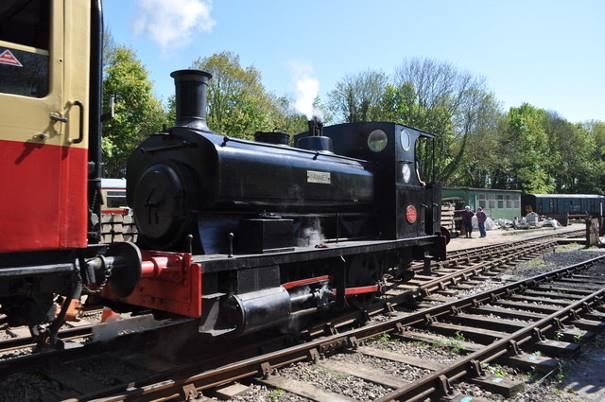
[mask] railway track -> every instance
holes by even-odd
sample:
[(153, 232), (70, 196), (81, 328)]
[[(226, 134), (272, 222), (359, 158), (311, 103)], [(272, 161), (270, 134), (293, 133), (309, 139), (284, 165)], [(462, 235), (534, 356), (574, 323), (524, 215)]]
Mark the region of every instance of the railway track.
[[(368, 307), (361, 313), (370, 317), (392, 310), (399, 305), (412, 302), (435, 293), (443, 295), (451, 295), (454, 291), (447, 288), (460, 288), (460, 286), (474, 286), (480, 281), (497, 276), (506, 266), (537, 255), (556, 246), (558, 236), (549, 234), (519, 241), (471, 248), (452, 252), (446, 261), (433, 263), (429, 270), (422, 264), (415, 264), (411, 267), (416, 273), (416, 277), (411, 281), (402, 284), (397, 281), (387, 284), (386, 289), (387, 297)], [(99, 323), (98, 317), (103, 309), (91, 307), (86, 309), (80, 321), (75, 323), (68, 322), (65, 328), (60, 331), (59, 336), (65, 342), (84, 342), (90, 340), (94, 329)], [(0, 342), (0, 357), (9, 353), (30, 352), (35, 345), (34, 339), (29, 335), (26, 326), (10, 330), (5, 330), (5, 339)], [(354, 313), (351, 317), (331, 322), (330, 325), (343, 326), (360, 320), (359, 313)], [(569, 232), (566, 236), (578, 234), (576, 232)]]
[[(317, 387), (298, 378), (311, 365), (336, 381), (352, 375), (378, 388), (376, 399), (382, 402), (397, 400), (413, 401), (448, 397), (452, 400), (464, 400), (465, 395), (456, 395), (455, 383), (464, 380), (494, 392), (510, 396), (522, 385), (503, 376), (485, 374), (487, 365), (496, 363), (545, 372), (556, 370), (560, 358), (572, 355), (584, 340), (605, 329), (605, 276), (586, 275), (581, 272), (605, 261), (602, 256), (485, 292), (409, 314), (399, 314), (387, 320), (316, 339), (302, 344), (241, 360), (212, 369), (200, 363), (166, 370), (134, 383), (80, 396), (79, 400), (98, 398), (108, 401), (182, 399), (202, 391), (210, 392), (234, 381), (253, 381), (315, 401), (351, 401), (351, 397)], [(385, 336), (394, 339), (438, 346), (448, 342), (459, 357), (452, 362), (432, 361), (365, 346), (365, 342)], [(349, 363), (360, 355), (365, 359), (380, 360), (416, 368), (417, 378), (407, 379), (394, 376), (368, 364), (362, 366)]]
[[(394, 313), (397, 305), (424, 298), (431, 295), (433, 291), (440, 292), (449, 285), (458, 286), (464, 281), (479, 279), (490, 269), (497, 269), (488, 275), (497, 275), (503, 264), (511, 264), (522, 259), (527, 259), (541, 253), (555, 245), (556, 239), (536, 239), (524, 245), (520, 242), (483, 248), (475, 253), (462, 252), (446, 263), (436, 267), (434, 272), (427, 278), (421, 278), (418, 283), (405, 285), (396, 292), (388, 297), (368, 307), (364, 311), (351, 313), (325, 322), (301, 333), (301, 338), (309, 343), (323, 337), (341, 333), (368, 322), (375, 316), (383, 315), (388, 312)], [(16, 370), (33, 371), (40, 370), (44, 372), (48, 369), (40, 368), (41, 361), (58, 359), (75, 362), (68, 365), (69, 371), (63, 362), (60, 367), (67, 373), (80, 371), (79, 364), (90, 367), (96, 365), (88, 363), (92, 355), (105, 355), (101, 360), (111, 361), (110, 366), (114, 367), (122, 365), (129, 368), (124, 371), (131, 373), (145, 373), (141, 376), (149, 381), (155, 376), (159, 380), (165, 376), (166, 372), (154, 373), (149, 367), (164, 367), (181, 366), (181, 363), (168, 362), (164, 357), (158, 360), (151, 358), (149, 354), (136, 353), (128, 356), (114, 356), (109, 350), (120, 350), (120, 346), (106, 348), (91, 346), (69, 351), (41, 356), (33, 355), (15, 364), (9, 363), (0, 368), (1, 372), (7, 374)], [(65, 395), (56, 394), (58, 399), (79, 394), (85, 394), (83, 400), (98, 394), (107, 394), (107, 385), (89, 381), (82, 384), (64, 384), (65, 377), (56, 378), (57, 371), (55, 366), (51, 371), (56, 374), (50, 377), (52, 382), (56, 387), (69, 389)], [(271, 341), (252, 339), (246, 350), (237, 350), (236, 357), (249, 356), (254, 359), (261, 350), (281, 349), (291, 340), (284, 338)], [(207, 368), (219, 366), (235, 359), (232, 354), (222, 356), (218, 361), (211, 353), (204, 355), (209, 359)], [(133, 334), (134, 343), (145, 341), (142, 334)], [(144, 381), (139, 377), (129, 376), (129, 382)], [(109, 383), (120, 383), (120, 379), (114, 377)], [(74, 337), (83, 337), (82, 333), (72, 333)], [(122, 339), (122, 345), (130, 341)], [(124, 388), (119, 384), (115, 390)], [(485, 256), (491, 255), (491, 260)], [(69, 336), (69, 329), (65, 336)]]

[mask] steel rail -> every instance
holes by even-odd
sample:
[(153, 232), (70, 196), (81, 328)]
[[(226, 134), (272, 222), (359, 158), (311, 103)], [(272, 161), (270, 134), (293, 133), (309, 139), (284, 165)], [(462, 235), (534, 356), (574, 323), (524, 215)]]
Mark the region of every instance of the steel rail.
[[(473, 373), (473, 367), (481, 367), (476, 363), (487, 363), (508, 354), (514, 354), (518, 347), (530, 341), (535, 338), (539, 341), (536, 329), (542, 333), (559, 328), (560, 323), (571, 318), (575, 318), (579, 312), (590, 310), (592, 305), (602, 302), (605, 295), (605, 286), (591, 294), (574, 302), (558, 311), (547, 316), (505, 337), (486, 346), (449, 366), (411, 384), (401, 388), (377, 400), (377, 402), (385, 402), (395, 400), (412, 402), (413, 401), (422, 400), (439, 391), (442, 385), (469, 375), (480, 375), (480, 373)], [(528, 284), (533, 285), (540, 282), (545, 282), (549, 278), (561, 278), (571, 270), (569, 266), (552, 275), (542, 275), (530, 279)], [(582, 267), (587, 267), (605, 258), (605, 257), (598, 257), (578, 265)], [(509, 287), (504, 287), (505, 295)], [(459, 304), (456, 308), (462, 308)]]
[(423, 284), (419, 285), (420, 296), (428, 296), (432, 292), (438, 290), (443, 290), (447, 284), (456, 285), (459, 279), (468, 280), (472, 275), (476, 275), (498, 266), (513, 262), (529, 255), (555, 246), (554, 241), (548, 241), (539, 243), (533, 243), (528, 247), (519, 246), (512, 249), (506, 249), (507, 253), (514, 253), (487, 261), (481, 261), (478, 266), (473, 266), (442, 276)]
[(514, 242), (501, 242), (492, 244), (476, 246), (463, 249), (453, 250), (447, 253), (450, 255), (456, 256), (460, 254), (478, 252), (490, 249), (507, 245), (515, 245), (521, 243), (525, 243), (530, 241), (541, 240), (547, 239), (551, 237), (554, 238), (558, 238), (564, 236), (584, 234), (585, 230), (579, 229), (580, 230), (568, 231), (570, 232), (556, 233), (538, 234), (534, 236), (513, 241)]
[[(455, 312), (462, 308), (471, 307), (496, 300), (502, 296), (525, 290), (531, 287), (570, 275), (574, 272), (589, 268), (596, 263), (605, 260), (605, 256), (601, 256), (474, 295), (423, 310), (406, 316), (393, 318), (383, 322), (375, 323), (298, 345), (239, 361), (211, 370), (205, 370), (199, 365), (193, 365), (180, 371), (170, 371), (136, 383), (112, 388), (97, 393), (86, 395), (77, 400), (119, 401), (126, 400), (153, 400), (177, 397), (190, 387), (199, 390), (211, 388), (244, 378), (260, 375), (265, 376), (275, 369), (303, 360), (319, 358), (320, 353), (326, 353), (346, 347), (353, 348), (362, 340), (384, 333), (399, 332), (410, 326), (429, 322), (434, 318)], [(435, 392), (437, 388), (436, 381), (457, 379), (467, 374), (469, 369), (468, 364), (473, 361), (490, 361), (508, 352), (512, 341), (522, 344), (531, 339), (534, 328), (547, 329), (555, 327), (557, 318), (566, 317), (587, 309), (590, 305), (601, 301), (605, 293), (605, 289), (600, 289), (594, 293), (552, 315), (548, 316), (500, 341), (495, 342), (484, 349), (471, 355), (462, 362), (417, 382), (418, 385), (404, 387), (386, 396), (382, 400), (404, 400), (409, 394), (414, 394), (413, 401)]]
[(415, 289), (407, 289), (400, 294), (389, 297), (387, 300), (382, 299), (368, 306), (362, 311), (355, 311), (341, 316), (336, 320), (331, 320), (312, 327), (308, 334), (310, 338), (316, 337), (326, 333), (326, 330), (333, 332), (337, 329), (357, 323), (362, 324), (370, 318), (388, 311), (393, 311), (396, 306), (408, 303), (415, 302), (437, 290), (441, 290), (446, 289), (448, 283), (455, 286), (465, 280), (471, 279), (474, 276), (497, 267), (501, 264), (513, 262), (521, 258), (529, 256), (533, 253), (549, 248), (552, 244), (548, 242), (542, 243), (532, 243), (530, 252), (524, 253), (518, 253), (524, 248), (517, 246), (517, 250), (506, 250), (510, 252), (516, 251), (518, 254), (511, 254), (500, 258), (496, 264), (492, 264), (492, 261), (479, 262), (478, 264), (470, 267), (461, 269), (455, 272), (438, 277), (432, 281), (417, 285)]

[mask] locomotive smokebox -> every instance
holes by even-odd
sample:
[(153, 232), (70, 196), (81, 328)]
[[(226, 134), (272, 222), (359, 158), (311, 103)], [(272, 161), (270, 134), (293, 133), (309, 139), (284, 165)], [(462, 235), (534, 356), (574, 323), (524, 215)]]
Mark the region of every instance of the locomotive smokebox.
[(176, 92), (175, 96), (176, 110), (176, 126), (181, 127), (185, 127), (202, 130), (208, 130), (206, 119), (207, 97), (207, 88), (212, 75), (206, 71), (188, 69), (190, 70), (179, 70), (171, 73), (171, 77), (174, 79)]

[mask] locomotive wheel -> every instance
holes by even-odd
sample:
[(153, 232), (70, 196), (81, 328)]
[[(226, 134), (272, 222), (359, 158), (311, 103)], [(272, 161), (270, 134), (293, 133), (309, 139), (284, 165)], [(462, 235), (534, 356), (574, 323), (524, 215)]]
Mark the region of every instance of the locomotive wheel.
[[(347, 268), (347, 276), (346, 287), (351, 287), (372, 286), (383, 281), (384, 273), (384, 269), (379, 258), (374, 255), (365, 255), (363, 256), (355, 256), (351, 258)], [(363, 310), (376, 301), (378, 297), (378, 293), (368, 293), (349, 296), (346, 299), (347, 304), (353, 308)]]
[(445, 239), (445, 244), (448, 245), (451, 239), (451, 235), (449, 230), (443, 226), (441, 226), (440, 229), (442, 235)]

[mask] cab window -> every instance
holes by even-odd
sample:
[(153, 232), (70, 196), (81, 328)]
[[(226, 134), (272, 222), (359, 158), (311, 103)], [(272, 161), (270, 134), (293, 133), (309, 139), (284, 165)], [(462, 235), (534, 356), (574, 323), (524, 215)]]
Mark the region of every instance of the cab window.
[(50, 10), (50, 0), (1, 0), (0, 5), (0, 92), (33, 97), (43, 97), (47, 95), (49, 90)]

